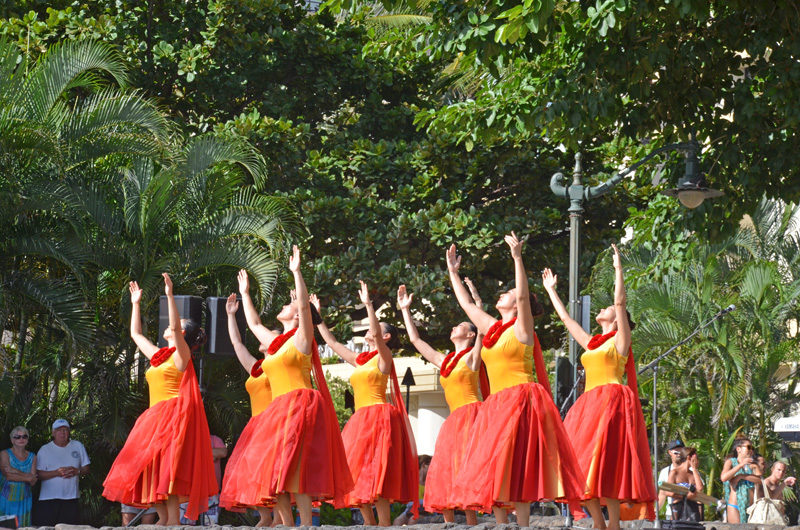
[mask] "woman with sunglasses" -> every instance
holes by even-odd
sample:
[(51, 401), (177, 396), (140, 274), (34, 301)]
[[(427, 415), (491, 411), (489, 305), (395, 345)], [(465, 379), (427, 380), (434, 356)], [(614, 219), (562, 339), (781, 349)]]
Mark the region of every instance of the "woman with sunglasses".
[(750, 504), (751, 492), (755, 485), (761, 483), (762, 473), (755, 463), (752, 442), (747, 438), (742, 437), (735, 439), (729, 458), (725, 461), (720, 478), (723, 483), (724, 493), (726, 504), (727, 523), (748, 523), (747, 508)]
[(36, 469), (36, 455), (26, 449), (30, 435), (25, 427), (17, 426), (10, 433), (12, 447), (0, 453), (0, 505), (0, 515), (17, 515), (19, 527), (31, 526), (32, 488), (38, 480)]

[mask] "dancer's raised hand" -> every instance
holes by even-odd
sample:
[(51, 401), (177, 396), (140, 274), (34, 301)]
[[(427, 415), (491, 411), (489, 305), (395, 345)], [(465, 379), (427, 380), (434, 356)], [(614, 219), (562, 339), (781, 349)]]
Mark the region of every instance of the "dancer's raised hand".
[(129, 284), (129, 290), (131, 298), (131, 303), (133, 304), (140, 303), (142, 295), (143, 292), (136, 281), (130, 281)]
[(366, 305), (370, 305), (371, 303), (368, 287), (366, 283), (362, 279), (360, 282), (359, 296), (362, 303)]
[(172, 281), (168, 273), (164, 272), (162, 275), (164, 279), (165, 283), (165, 294), (168, 296), (173, 296), (174, 294)]
[(472, 281), (468, 277), (464, 277), (464, 282), (466, 286), (467, 286), (475, 304), (480, 307), (482, 306), (482, 300), (477, 290)]
[(510, 235), (506, 235), (504, 239), (508, 246), (511, 252), (512, 258), (517, 259), (521, 259), (522, 247), (524, 242), (519, 239), (513, 231), (512, 231)]
[(226, 304), (226, 314), (234, 314), (238, 311), (239, 305), (236, 294), (232, 292), (227, 299)]
[(622, 267), (621, 262), (621, 260), (619, 252), (615, 244), (611, 244), (612, 248), (614, 251), (613, 262), (613, 266), (616, 268), (620, 268)]
[(401, 310), (409, 309), (411, 305), (413, 298), (413, 293), (407, 293), (406, 286), (401, 284), (398, 288), (397, 297), (398, 305)]
[(237, 277), (239, 289), (239, 292), (243, 295), (249, 295), (249, 278), (246, 269), (241, 269), (238, 273)]
[(553, 274), (552, 270), (548, 268), (545, 268), (542, 274), (542, 279), (544, 288), (549, 291), (555, 289), (557, 285), (557, 275)]
[(315, 294), (310, 294), (309, 297), (309, 301), (316, 309), (319, 313), (321, 310), (321, 303), (317, 295)]
[(297, 245), (293, 245), (293, 252), (290, 258), (289, 263), (289, 269), (293, 272), (299, 271), (301, 259), (300, 258), (300, 253), (299, 249)]
[(458, 271), (461, 263), (461, 256), (457, 255), (456, 247), (455, 244), (451, 244), (451, 246), (447, 249), (446, 254), (446, 260), (449, 271), (453, 272)]

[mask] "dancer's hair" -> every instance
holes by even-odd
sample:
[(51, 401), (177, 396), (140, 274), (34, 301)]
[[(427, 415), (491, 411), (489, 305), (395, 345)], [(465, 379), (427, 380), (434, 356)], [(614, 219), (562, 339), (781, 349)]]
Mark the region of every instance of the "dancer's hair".
[(535, 318), (542, 316), (544, 313), (544, 309), (543, 305), (539, 302), (537, 297), (535, 293), (530, 292), (529, 294), (530, 300), (530, 304), (532, 315)]
[(316, 326), (322, 323), (323, 321), (322, 317), (317, 309), (313, 304), (309, 304), (311, 313), (312, 325)]
[(380, 322), (382, 334), (390, 333), (390, 338), (386, 342), (387, 347), (391, 349), (395, 349), (400, 347), (401, 343), (399, 337), (399, 330), (394, 326), (385, 322)]
[(626, 308), (626, 315), (629, 325), (630, 330), (632, 331), (635, 329), (636, 325), (636, 323), (632, 321), (632, 319), (629, 311)]
[(474, 334), (474, 336), (470, 342), (470, 346), (474, 346), (475, 342), (477, 338), (478, 329), (477, 328), (472, 322), (467, 322), (469, 330)]
[(184, 339), (189, 347), (191, 352), (200, 348), (207, 340), (207, 335), (197, 322), (191, 319), (183, 319), (181, 322), (181, 326), (184, 333)]

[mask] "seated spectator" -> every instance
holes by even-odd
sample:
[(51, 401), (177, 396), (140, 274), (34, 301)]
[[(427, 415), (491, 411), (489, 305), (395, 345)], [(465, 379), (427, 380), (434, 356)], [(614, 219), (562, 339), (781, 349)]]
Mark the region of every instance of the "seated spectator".
[(779, 505), (782, 515), (785, 515), (785, 506), (783, 502), (783, 491), (787, 486), (791, 487), (795, 485), (796, 481), (795, 477), (785, 477), (787, 469), (787, 465), (783, 462), (777, 460), (772, 466), (771, 474), (764, 480), (765, 485), (771, 499), (779, 501)]
[(144, 512), (138, 522), (143, 525), (151, 525), (155, 523), (156, 519), (156, 511), (154, 507), (146, 508), (139, 508), (121, 503), (122, 526), (130, 526), (138, 514), (143, 511)]
[(0, 506), (0, 515), (17, 515), (17, 523), (20, 527), (31, 526), (32, 486), (37, 482), (36, 454), (26, 449), (29, 439), (29, 433), (26, 428), (19, 426), (13, 429), (10, 434), (12, 447), (0, 453)]
[(673, 498), (672, 510), (674, 520), (703, 521), (703, 513), (702, 504), (696, 501), (696, 492), (702, 492), (704, 487), (698, 467), (699, 461), (695, 448), (683, 447), (678, 450), (677, 465), (673, 466), (668, 478), (668, 482), (689, 488), (690, 492), (685, 496), (675, 493), (667, 492), (667, 495)]
[[(418, 455), (419, 473), (419, 491), (420, 507), (419, 509), (420, 515), (424, 515), (424, 507), (422, 503), (424, 497), (425, 485), (427, 474), (432, 458), (430, 455)], [(407, 503), (407, 509), (392, 522), (393, 526), (401, 526), (411, 524), (413, 524), (412, 515), (411, 511), (413, 503)]]

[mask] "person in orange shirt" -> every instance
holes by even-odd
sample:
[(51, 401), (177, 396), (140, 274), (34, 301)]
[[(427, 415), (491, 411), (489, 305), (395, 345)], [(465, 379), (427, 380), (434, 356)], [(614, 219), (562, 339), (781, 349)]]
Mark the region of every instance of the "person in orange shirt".
[(448, 250), (446, 257), (450, 279), (459, 304), (480, 333), (484, 334), (482, 356), (488, 373), (491, 395), (485, 398), (473, 428), (473, 434), (467, 448), (466, 465), (460, 471), (456, 480), (456, 503), (486, 511), (493, 510), (499, 523), (508, 522), (505, 507), (514, 506), (519, 526), (529, 526), (530, 502), (548, 499), (567, 501), (579, 499), (585, 489), (585, 482), (551, 395), (541, 350), (534, 329), (534, 318), (544, 311), (529, 291), (527, 278), (522, 258), (522, 243), (513, 232), (504, 237), (514, 263), (515, 288), (501, 294), (495, 306), (502, 318), (496, 319), (475, 304), (459, 275), (460, 259), (453, 244)]
[[(441, 428), (437, 437), (435, 448), (427, 473), (423, 505), (426, 511), (443, 513), (445, 522), (455, 522), (455, 510), (465, 510), (468, 525), (477, 525), (476, 511), (455, 502), (455, 481), (459, 471), (466, 463), (464, 459), (471, 433), (482, 402), (478, 398), (478, 385), (482, 334), (478, 334), (476, 326), (469, 322), (463, 322), (453, 327), (450, 336), (454, 349), (451, 353), (445, 354), (436, 350), (420, 337), (410, 311), (413, 295), (407, 292), (405, 285), (398, 287), (397, 298), (411, 342), (420, 354), (440, 370), (440, 383), (444, 390), (450, 413)], [(477, 296), (473, 291), (473, 299)]]
[[(558, 314), (575, 340), (586, 350), (580, 358), (586, 374), (585, 390), (569, 411), (564, 422), (581, 468), (585, 474), (588, 488), (582, 499), (592, 515), (594, 528), (607, 528), (599, 505), (607, 505), (609, 518), (607, 529), (620, 530), (620, 502), (643, 503), (654, 502), (656, 495), (645, 423), (639, 399), (634, 359), (631, 347), (631, 331), (634, 327), (626, 308), (626, 295), (621, 261), (616, 246), (611, 245), (614, 251), (613, 263), (616, 273), (614, 305), (601, 310), (595, 319), (602, 328), (602, 334), (591, 336), (571, 317), (556, 291), (557, 278), (549, 268), (543, 271), (543, 284)], [(628, 385), (622, 385), (622, 376), (627, 371)]]
[[(391, 348), (399, 346), (398, 330), (393, 326), (378, 321), (366, 283), (362, 281), (358, 296), (367, 309), (369, 325), (365, 340), (369, 347), (369, 351), (358, 354), (337, 341), (323, 322), (317, 326), (327, 345), (348, 363), (356, 367), (350, 378), (354, 393), (355, 411), (342, 432), (348, 463), (355, 485), (345, 502), (347, 506), (359, 508), (367, 526), (377, 524), (371, 506), (376, 505), (380, 527), (392, 524), (390, 502), (411, 502), (413, 516), (418, 518), (419, 492), (418, 463), (415, 443), (399, 388)], [(386, 391), (391, 381), (392, 404), (386, 400)], [(311, 302), (320, 303), (315, 297)]]
[[(269, 379), (273, 401), (245, 427), (230, 458), (224, 479), (220, 503), (222, 507), (262, 506), (274, 499), (283, 524), (294, 525), (291, 507), (292, 501), (296, 502), (302, 526), (312, 526), (312, 502), (330, 500), (337, 506), (343, 505), (345, 495), (352, 490), (353, 482), (347, 465), (337, 418), (320, 363), (318, 349), (314, 338), (312, 316), (306, 285), (300, 270), (300, 251), (295, 245), (288, 265), (295, 280), (295, 293), (290, 304), (285, 305), (278, 316), (284, 331), (279, 335), (262, 325), (240, 276), (240, 288), (249, 327), (260, 341), (269, 345), (262, 367)], [(316, 387), (312, 386), (312, 372)]]
[(203, 329), (193, 320), (179, 318), (172, 282), (168, 274), (163, 273), (168, 304), (169, 324), (162, 336), (169, 342), (167, 347), (159, 349), (142, 332), (140, 309), (142, 291), (134, 280), (129, 286), (132, 301), (131, 336), (138, 348), (150, 361), (151, 366), (146, 373), (150, 394), (150, 407), (140, 415), (105, 480), (103, 496), (110, 500), (138, 507), (155, 506), (158, 514), (157, 525), (180, 525), (179, 502), (188, 501), (186, 516), (195, 519), (208, 508), (208, 499), (219, 492), (214, 469), (209, 429), (192, 361), (192, 354), (207, 340)]

